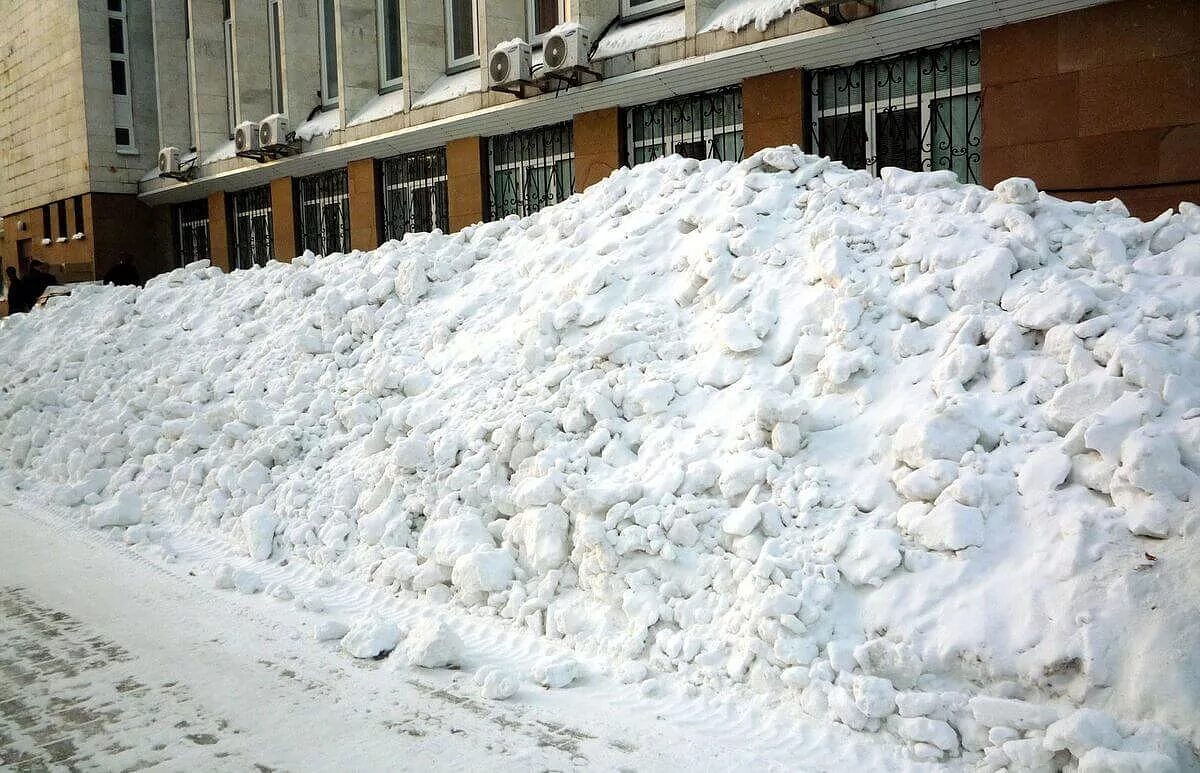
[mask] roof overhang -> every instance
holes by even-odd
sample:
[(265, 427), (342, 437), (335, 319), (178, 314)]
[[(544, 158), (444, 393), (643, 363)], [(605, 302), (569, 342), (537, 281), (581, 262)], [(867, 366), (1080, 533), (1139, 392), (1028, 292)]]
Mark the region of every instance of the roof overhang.
[(846, 23), (675, 61), (557, 93), (550, 93), (371, 136), (263, 164), (254, 164), (200, 177), (186, 184), (160, 178), (142, 182), (139, 197), (150, 206), (195, 200), (217, 191), (242, 189), (265, 184), (284, 176), (300, 176), (343, 166), (357, 159), (389, 156), (425, 149), (465, 137), (499, 135), (568, 120), (578, 113), (614, 106), (630, 106), (728, 85), (748, 77), (795, 68), (809, 69), (844, 64), (951, 41), (978, 34), (981, 30), (1098, 5), (1111, 0), (934, 0)]

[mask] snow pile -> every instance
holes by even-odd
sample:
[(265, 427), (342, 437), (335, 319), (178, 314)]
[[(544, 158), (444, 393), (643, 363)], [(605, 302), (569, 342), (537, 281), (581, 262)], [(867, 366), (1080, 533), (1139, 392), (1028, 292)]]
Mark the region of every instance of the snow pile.
[(711, 19), (701, 32), (710, 32), (722, 30), (732, 33), (740, 32), (743, 28), (753, 25), (759, 32), (764, 31), (774, 22), (789, 14), (799, 12), (805, 4), (803, 0), (724, 0), (715, 10)]
[[(1200, 481), (1200, 209), (1187, 205), (1148, 224), (1129, 217), (1120, 204), (1068, 205), (1014, 179), (992, 190), (958, 184), (951, 173), (885, 172), (883, 180), (781, 147), (735, 164), (672, 158), (618, 172), (586, 193), (535, 215), (389, 243), (370, 253), (301, 258), (231, 275), (198, 263), (134, 289), (87, 288), (0, 327), (0, 360), (10, 364), (0, 409), (0, 456), (13, 475), (55, 485), (85, 516), (139, 495), (141, 521), (215, 531), (258, 559), (297, 561), (499, 617), (608, 658), (648, 695), (661, 671), (700, 685), (742, 684), (820, 717), (903, 739), (920, 760), (963, 756), (995, 766), (1079, 765), (1080, 770), (1189, 768), (1200, 733), (1200, 562), (1196, 561)], [(352, 627), (341, 646), (358, 657), (376, 657), (400, 642), (395, 626), (368, 619)], [(507, 675), (480, 686), (497, 699), (517, 687)], [(567, 666), (534, 676), (542, 684), (562, 684)]]

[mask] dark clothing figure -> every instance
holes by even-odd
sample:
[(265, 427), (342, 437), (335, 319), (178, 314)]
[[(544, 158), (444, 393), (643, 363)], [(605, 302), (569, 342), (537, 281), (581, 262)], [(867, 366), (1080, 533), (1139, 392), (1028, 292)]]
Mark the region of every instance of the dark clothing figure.
[(114, 286), (140, 286), (142, 282), (139, 274), (131, 259), (128, 255), (122, 255), (119, 261), (105, 274), (103, 281)]
[(31, 309), (41, 297), (48, 287), (58, 285), (58, 281), (54, 276), (43, 269), (41, 263), (34, 263), (29, 271), (23, 279), (28, 307), (26, 310)]
[(7, 293), (9, 309), (9, 314), (28, 312), (32, 306), (32, 302), (29, 296), (27, 282), (19, 277), (15, 268), (9, 266), (6, 271), (7, 277)]

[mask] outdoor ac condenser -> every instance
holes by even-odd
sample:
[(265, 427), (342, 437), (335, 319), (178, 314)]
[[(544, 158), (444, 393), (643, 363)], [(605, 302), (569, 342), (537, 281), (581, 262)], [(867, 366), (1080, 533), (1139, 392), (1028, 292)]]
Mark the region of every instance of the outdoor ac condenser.
[(489, 77), (492, 85), (504, 85), (530, 80), (532, 67), (532, 52), (529, 44), (521, 40), (515, 40), (500, 44), (494, 48), (489, 57)]
[(562, 29), (557, 28), (548, 35), (544, 43), (544, 56), (545, 66), (548, 72), (559, 72), (581, 67), (587, 67), (589, 63), (590, 35), (586, 28), (579, 25), (564, 25)]
[(158, 156), (158, 170), (160, 175), (166, 175), (179, 174), (180, 170), (180, 152), (178, 148), (169, 146), (160, 149)]
[(259, 125), (259, 139), (261, 147), (268, 148), (282, 146), (288, 144), (288, 121), (285, 115), (273, 114), (264, 119)]
[(236, 128), (234, 138), (236, 151), (240, 153), (250, 151), (254, 151), (258, 150), (260, 146), (259, 139), (259, 125), (253, 122), (248, 121), (240, 123)]

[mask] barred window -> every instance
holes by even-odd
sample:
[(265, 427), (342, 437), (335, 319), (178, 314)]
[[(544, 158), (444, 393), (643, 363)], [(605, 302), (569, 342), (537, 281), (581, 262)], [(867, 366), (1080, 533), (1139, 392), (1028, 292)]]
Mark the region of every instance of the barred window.
[(572, 123), (565, 123), (489, 138), (488, 144), (490, 212), (492, 219), (500, 219), (511, 214), (526, 216), (569, 197), (574, 192), (574, 156)]
[(744, 153), (742, 96), (740, 86), (732, 86), (715, 91), (693, 94), (629, 108), (626, 112), (628, 162), (630, 166), (673, 154), (699, 159), (713, 158), (726, 161), (740, 161)]
[(297, 179), (297, 204), (299, 208), (300, 246), (320, 255), (349, 251), (349, 226), (348, 181), (346, 168), (342, 168)]
[(209, 221), (207, 200), (202, 199), (175, 206), (175, 229), (177, 253), (176, 266), (181, 267), (196, 261), (210, 258)]
[(402, 239), (407, 232), (430, 232), (435, 228), (449, 232), (446, 153), (444, 148), (414, 152), (386, 159), (381, 161), (384, 220), (383, 234), (385, 239)]
[(813, 118), (809, 126), (810, 147), (817, 153), (875, 173), (885, 166), (895, 166), (913, 171), (951, 169), (964, 182), (979, 183), (981, 160), (981, 122), (980, 51), (977, 38), (844, 67), (812, 71), (809, 82)]
[(269, 185), (234, 192), (231, 196), (233, 268), (242, 269), (265, 265), (273, 256), (272, 248), (273, 232), (271, 199)]

